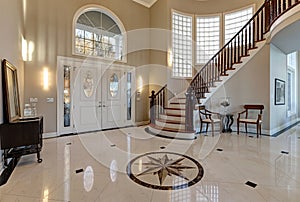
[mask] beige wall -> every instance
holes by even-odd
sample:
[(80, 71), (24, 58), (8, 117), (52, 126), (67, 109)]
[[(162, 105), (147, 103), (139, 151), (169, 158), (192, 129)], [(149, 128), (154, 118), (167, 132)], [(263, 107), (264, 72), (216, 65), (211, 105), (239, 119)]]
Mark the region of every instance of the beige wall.
[[(219, 104), (219, 99), (223, 97), (230, 97), (231, 101), (231, 105), (229, 106), (228, 111), (234, 113), (234, 126), (236, 126), (237, 113), (243, 111), (243, 104), (263, 104), (265, 108), (263, 112), (263, 123), (262, 127), (265, 131), (270, 129), (270, 122), (269, 118), (270, 110), (270, 92), (269, 94), (270, 86), (270, 68), (269, 70), (270, 64), (269, 45), (264, 45), (260, 51), (246, 64), (223, 85), (216, 92), (206, 104), (209, 108), (213, 108), (214, 110), (222, 112), (222, 110)], [(253, 126), (249, 126), (249, 128)]]
[[(23, 27), (22, 12), (23, 14), (22, 3), (18, 0), (10, 0), (8, 1), (0, 1), (0, 6), (1, 10), (0, 15), (0, 25), (1, 29), (0, 34), (0, 59), (6, 59), (12, 63), (17, 69), (17, 71), (19, 82), (20, 100), (22, 105), (23, 89), (23, 65), (21, 48), (23, 31)], [(2, 82), (0, 83), (0, 124), (3, 123), (3, 108), (2, 87)], [(2, 168), (2, 152), (0, 149), (0, 173)], [(2, 80), (2, 73), (0, 69), (0, 78), (1, 82)]]
[[(32, 41), (35, 45), (32, 62), (25, 62), (25, 102), (29, 102), (29, 97), (35, 97), (39, 100), (37, 108), (39, 114), (43, 114), (45, 122), (45, 132), (56, 132), (56, 103), (47, 103), (45, 98), (52, 97), (56, 99), (56, 70), (57, 56), (63, 56), (74, 57), (72, 54), (72, 25), (75, 12), (80, 8), (88, 4), (96, 4), (107, 8), (114, 12), (122, 22), (127, 31), (149, 27), (150, 19), (148, 9), (130, 0), (122, 0), (122, 3), (118, 0), (92, 0), (88, 1), (80, 0), (27, 0), (27, 7), (25, 19), (26, 35), (26, 39)], [(139, 67), (141, 65), (149, 64), (149, 51), (145, 50), (141, 51), (136, 51), (128, 55), (128, 64)], [(141, 121), (148, 120), (148, 112), (141, 106), (149, 100), (145, 94), (137, 105), (137, 121)], [(42, 86), (43, 82), (42, 77), (44, 67), (49, 68), (49, 83), (50, 85), (48, 90), (43, 90)], [(147, 85), (148, 83), (148, 75), (147, 71), (139, 71), (139, 72)], [(148, 92), (148, 86), (145, 87)]]
[[(189, 84), (190, 80), (180, 79), (176, 79), (172, 78), (172, 74), (171, 68), (167, 66), (167, 51), (171, 48), (172, 38), (171, 40), (172, 35), (169, 33), (171, 29), (171, 13), (172, 9), (185, 13), (195, 15), (221, 14), (226, 12), (231, 11), (254, 4), (257, 9), (262, 5), (264, 1), (260, 0), (247, 0), (243, 1), (237, 0), (215, 0), (205, 1), (185, 0), (184, 2), (181, 0), (158, 0), (153, 6), (150, 10), (150, 25), (152, 29), (165, 29), (164, 37), (162, 38), (166, 41), (163, 43), (160, 41), (163, 39), (151, 35), (151, 44), (160, 44), (160, 46), (155, 46), (151, 51), (151, 64), (158, 64), (162, 67), (166, 67), (165, 74), (165, 80), (164, 82), (168, 84), (168, 89), (175, 94), (185, 91)], [(162, 83), (161, 76), (156, 78), (156, 71), (151, 71), (150, 73), (151, 83), (158, 84)], [(155, 87), (150, 85), (150, 91)], [(161, 45), (162, 43), (164, 46), (163, 48)]]

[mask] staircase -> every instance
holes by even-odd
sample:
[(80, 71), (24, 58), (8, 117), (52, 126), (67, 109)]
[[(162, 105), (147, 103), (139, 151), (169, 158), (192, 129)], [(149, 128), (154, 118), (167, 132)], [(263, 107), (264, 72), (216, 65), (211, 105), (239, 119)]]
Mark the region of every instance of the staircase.
[(151, 123), (149, 126), (149, 131), (157, 135), (165, 136), (174, 138), (185, 139), (194, 139), (195, 135), (193, 123), (195, 104), (200, 103), (204, 104), (209, 97), (224, 83), (256, 54), (263, 46), (265, 42), (265, 37), (268, 33), (272, 24), (284, 13), (300, 3), (298, 0), (266, 0), (265, 2), (241, 30), (226, 44), (208, 61), (194, 77), (186, 93), (183, 93), (175, 97), (168, 101), (166, 101), (166, 85), (158, 93), (152, 92), (150, 106), (151, 107), (150, 111)]

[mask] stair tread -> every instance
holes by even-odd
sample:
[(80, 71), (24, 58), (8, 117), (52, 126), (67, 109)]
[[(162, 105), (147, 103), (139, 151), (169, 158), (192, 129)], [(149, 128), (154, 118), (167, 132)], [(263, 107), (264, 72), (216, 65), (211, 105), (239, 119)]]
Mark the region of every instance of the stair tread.
[(181, 103), (172, 101), (172, 102), (169, 103), (172, 104), (176, 104), (183, 105), (185, 103)]
[(185, 117), (185, 115), (174, 114), (170, 113), (169, 113), (164, 114), (168, 116), (181, 117)]
[(161, 127), (154, 124), (148, 124), (153, 128), (154, 128), (158, 130), (161, 130), (171, 132), (187, 133), (193, 133), (196, 131), (189, 131), (178, 129), (169, 128), (165, 127)]
[(164, 109), (169, 110), (184, 110), (186, 109), (178, 108), (167, 107)]

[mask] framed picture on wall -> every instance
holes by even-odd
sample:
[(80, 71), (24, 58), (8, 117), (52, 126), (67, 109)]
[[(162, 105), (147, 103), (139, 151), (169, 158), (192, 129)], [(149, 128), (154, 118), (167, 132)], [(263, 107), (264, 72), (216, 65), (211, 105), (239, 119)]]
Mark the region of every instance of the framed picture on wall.
[(275, 105), (285, 105), (285, 81), (281, 80), (276, 78), (275, 81)]

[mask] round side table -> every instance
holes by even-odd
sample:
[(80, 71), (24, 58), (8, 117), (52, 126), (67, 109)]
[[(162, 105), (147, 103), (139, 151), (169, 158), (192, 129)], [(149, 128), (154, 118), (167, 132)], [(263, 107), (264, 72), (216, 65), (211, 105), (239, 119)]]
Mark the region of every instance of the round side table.
[(233, 114), (224, 114), (222, 115), (221, 116), (222, 132), (224, 133), (228, 132), (231, 133), (232, 131), (231, 127), (234, 121), (233, 116)]

